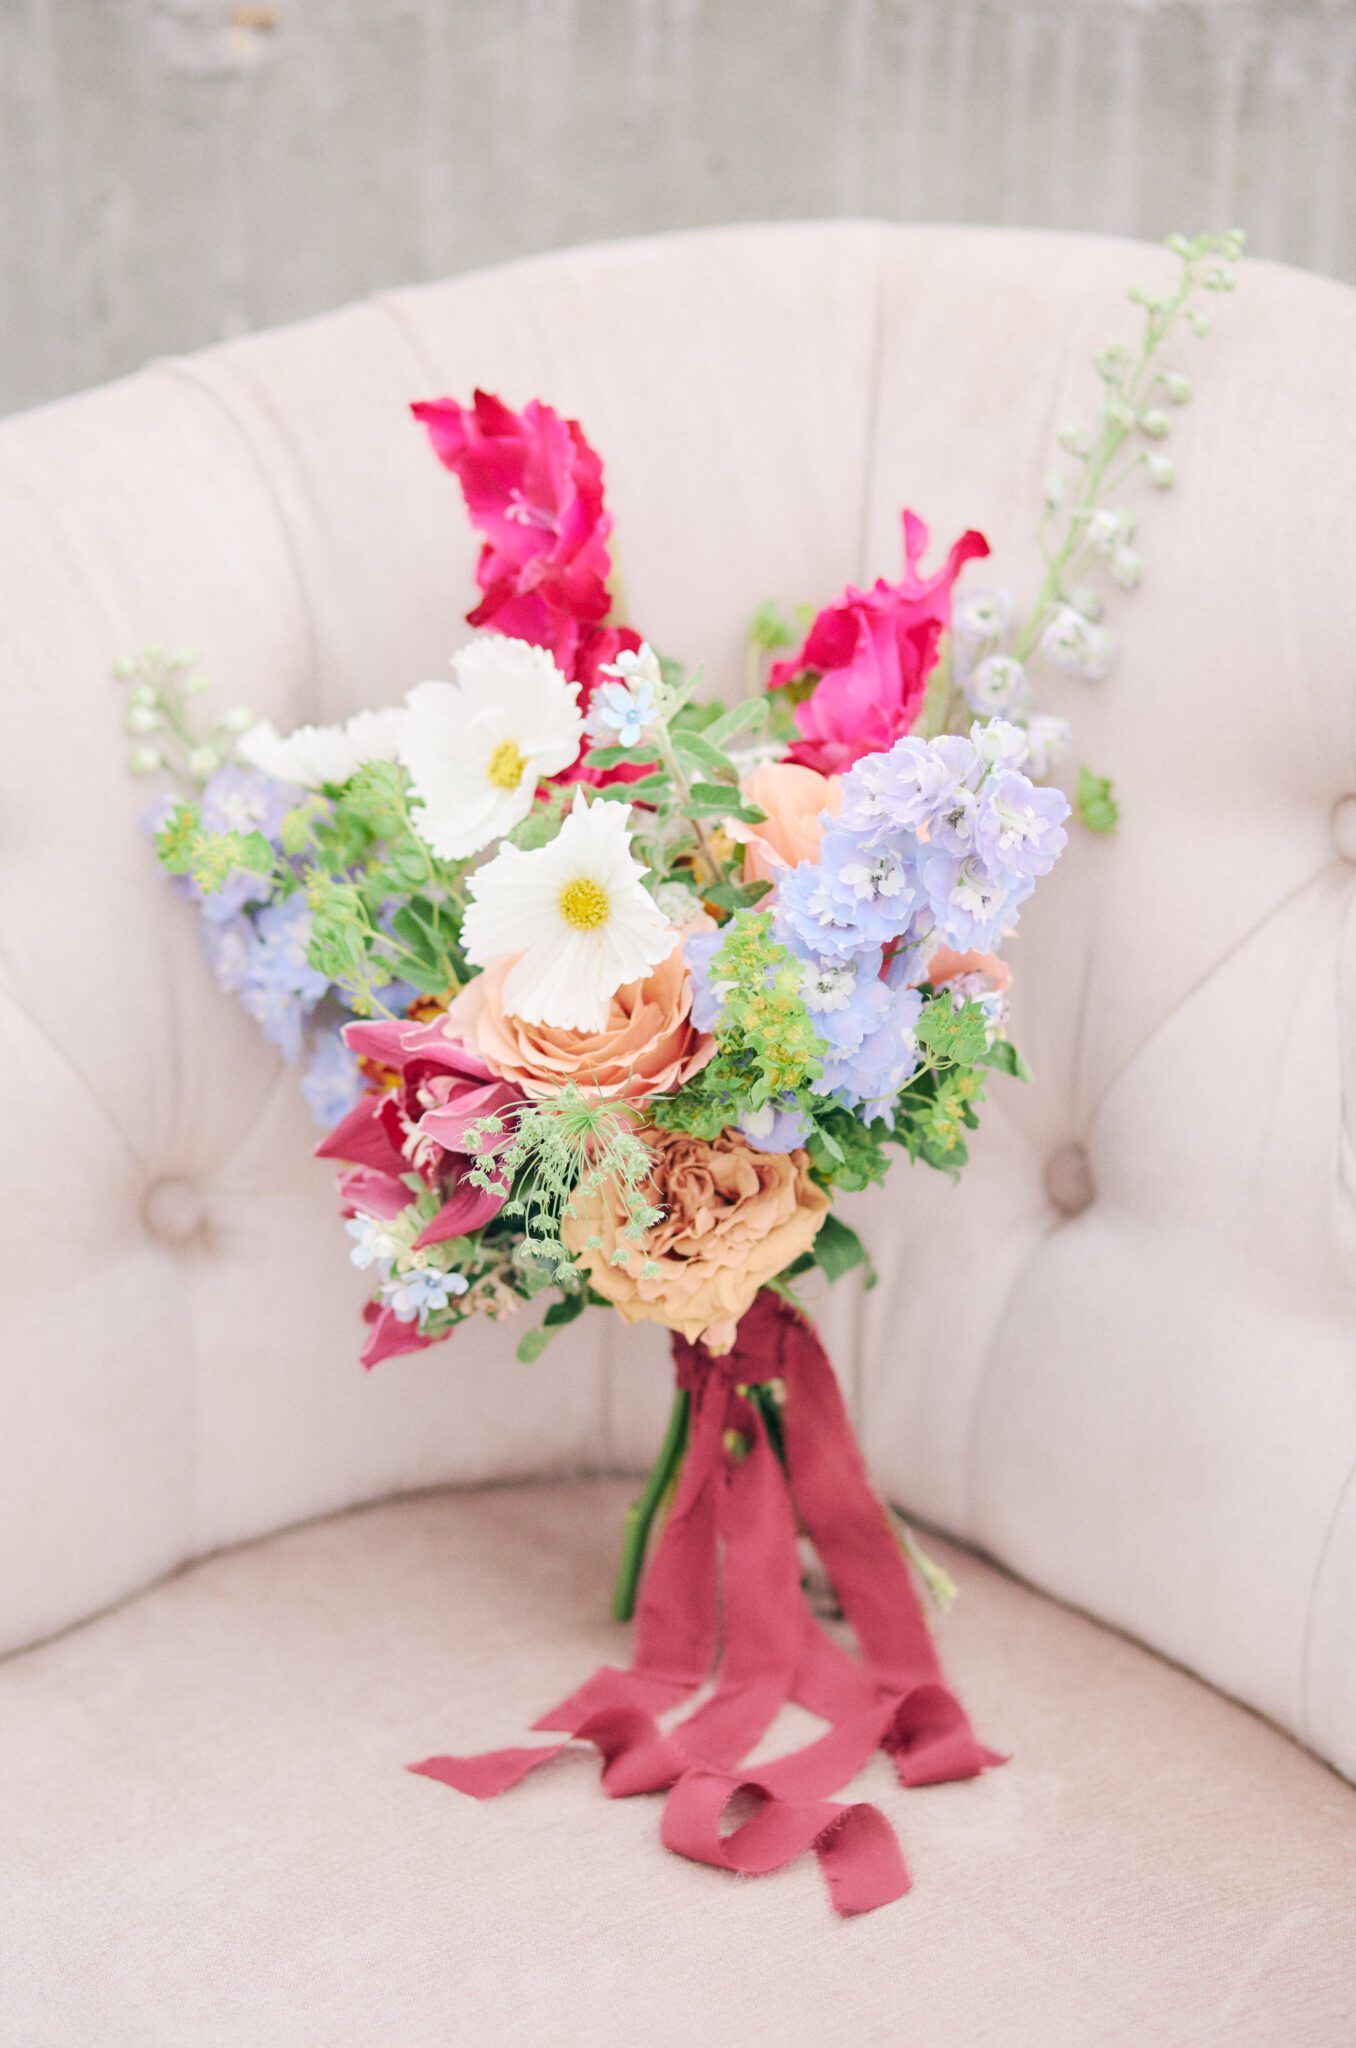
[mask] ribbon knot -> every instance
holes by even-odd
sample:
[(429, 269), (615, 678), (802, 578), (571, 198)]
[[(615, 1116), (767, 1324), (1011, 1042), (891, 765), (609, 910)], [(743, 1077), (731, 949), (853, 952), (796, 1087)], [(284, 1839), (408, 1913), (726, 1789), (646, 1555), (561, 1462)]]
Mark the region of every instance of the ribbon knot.
[[(603, 1758), (602, 1785), (610, 1797), (667, 1792), (660, 1837), (673, 1852), (746, 1875), (762, 1875), (813, 1849), (838, 1913), (861, 1913), (901, 1896), (911, 1881), (892, 1827), (876, 1807), (830, 1800), (880, 1748), (908, 1787), (974, 1776), (1005, 1759), (981, 1745), (943, 1676), (930, 1632), (885, 1509), (872, 1491), (832, 1369), (812, 1327), (780, 1298), (764, 1292), (742, 1319), (735, 1348), (721, 1358), (675, 1337), (677, 1378), (692, 1394), (690, 1440), (674, 1503), (644, 1581), (630, 1669), (603, 1667), (534, 1724), (566, 1738), (550, 1746), (426, 1760), (409, 1768), (479, 1798), (495, 1796), (577, 1740), (593, 1743)], [(816, 1544), (858, 1643), (856, 1658), (815, 1620), (801, 1591), (797, 1515)], [(743, 1762), (789, 1700), (801, 1704), (829, 1724), (818, 1739), (749, 1772)], [(739, 1391), (777, 1378), (785, 1387), (774, 1448), (763, 1405)], [(701, 1705), (668, 1730), (657, 1719), (703, 1685), (715, 1670), (715, 1689)], [(749, 1442), (742, 1459), (727, 1457), (725, 1435), (733, 1427)], [(755, 1809), (728, 1833), (724, 1825), (736, 1800)]]

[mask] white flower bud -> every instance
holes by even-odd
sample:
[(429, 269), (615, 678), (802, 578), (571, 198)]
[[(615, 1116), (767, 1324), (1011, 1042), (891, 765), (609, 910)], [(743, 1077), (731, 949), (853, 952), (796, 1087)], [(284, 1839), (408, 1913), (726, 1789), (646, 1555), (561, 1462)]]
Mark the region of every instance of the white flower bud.
[(1068, 488), (1066, 479), (1053, 471), (1044, 478), (1043, 494), (1046, 507), (1052, 510), (1058, 509), (1067, 500)]
[(182, 687), (186, 697), (198, 697), (204, 695), (210, 688), (209, 679), (200, 673), (194, 673), (186, 677)]
[(206, 781), (221, 765), (221, 758), (216, 748), (209, 745), (199, 745), (191, 750), (188, 756), (188, 766), (190, 774), (199, 781)]
[(1080, 424), (1071, 423), (1060, 426), (1056, 437), (1060, 446), (1073, 455), (1079, 458), (1086, 458), (1090, 452), (1092, 444), (1091, 437), (1086, 427)]
[(1162, 439), (1170, 432), (1170, 422), (1167, 414), (1159, 408), (1152, 408), (1140, 414), (1138, 424), (1140, 431), (1152, 439)]
[(130, 691), (128, 697), (129, 705), (147, 707), (157, 705), (157, 694), (153, 686), (145, 681), (134, 686)]
[(1028, 695), (1026, 674), (1021, 662), (1009, 655), (995, 653), (981, 661), (965, 685), (965, 696), (971, 708), (981, 713), (1010, 712), (1021, 708)]
[(1124, 431), (1130, 431), (1135, 425), (1138, 417), (1134, 409), (1121, 398), (1113, 397), (1108, 402), (1106, 408), (1106, 417), (1110, 424)]
[(1100, 619), (1104, 610), (1103, 601), (1097, 591), (1088, 585), (1080, 585), (1070, 592), (1069, 601), (1075, 610), (1085, 619), (1096, 621)]
[(1155, 452), (1146, 458), (1146, 469), (1151, 482), (1157, 489), (1168, 489), (1173, 485), (1175, 478), (1175, 471), (1172, 460)]
[(1091, 681), (1100, 681), (1110, 674), (1115, 658), (1115, 642), (1106, 628), (1085, 618), (1070, 604), (1059, 609), (1043, 631), (1040, 644), (1042, 651), (1053, 664)]
[(1097, 554), (1107, 558), (1116, 547), (1131, 538), (1133, 527), (1129, 514), (1107, 507), (1100, 507), (1091, 513), (1086, 523), (1085, 534), (1087, 541)]
[(221, 722), (227, 732), (237, 734), (248, 730), (256, 721), (252, 711), (244, 707), (237, 707), (227, 712)]
[(124, 728), (130, 734), (138, 736), (146, 736), (159, 730), (162, 722), (159, 713), (152, 706), (136, 703), (130, 703), (124, 717)]
[(1094, 367), (1101, 378), (1109, 384), (1116, 382), (1129, 361), (1129, 352), (1122, 344), (1111, 344), (1098, 352), (1093, 359)]
[(955, 598), (952, 609), (952, 630), (960, 640), (979, 643), (998, 638), (1007, 630), (1012, 618), (1013, 604), (1010, 592), (1002, 588), (972, 589)]
[(1027, 722), (1026, 731), (1028, 746), (1027, 772), (1036, 780), (1041, 780), (1050, 774), (1055, 765), (1070, 752), (1072, 732), (1068, 719), (1047, 714), (1037, 714)]
[(1211, 325), (1210, 316), (1196, 308), (1189, 308), (1185, 315), (1188, 324), (1198, 337), (1205, 337), (1210, 331)]
[(1111, 559), (1111, 574), (1119, 586), (1128, 590), (1135, 588), (1142, 578), (1144, 564), (1141, 555), (1128, 545), (1117, 549)]
[(128, 759), (128, 768), (132, 774), (142, 776), (155, 772), (162, 764), (162, 758), (157, 749), (146, 746), (140, 746), (131, 750)]
[(1163, 375), (1161, 380), (1169, 400), (1176, 405), (1186, 404), (1193, 395), (1193, 388), (1190, 378), (1179, 372), (1168, 372)]

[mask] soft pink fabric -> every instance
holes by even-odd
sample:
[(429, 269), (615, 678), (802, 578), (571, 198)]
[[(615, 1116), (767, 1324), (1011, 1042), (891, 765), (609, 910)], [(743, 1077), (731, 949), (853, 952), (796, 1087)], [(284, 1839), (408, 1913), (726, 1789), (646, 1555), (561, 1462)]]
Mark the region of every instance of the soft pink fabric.
[[(661, 1833), (666, 1846), (695, 1860), (748, 1875), (765, 1874), (813, 1847), (839, 1913), (862, 1912), (900, 1897), (910, 1880), (890, 1826), (874, 1808), (825, 1803), (881, 1747), (906, 1785), (972, 1777), (1001, 1758), (981, 1746), (943, 1677), (930, 1633), (884, 1510), (870, 1488), (831, 1367), (811, 1327), (779, 1298), (764, 1292), (743, 1319), (734, 1350), (720, 1357), (674, 1338), (679, 1380), (692, 1396), (689, 1442), (674, 1505), (644, 1583), (633, 1663), (626, 1672), (606, 1665), (535, 1725), (594, 1743), (603, 1757), (602, 1784), (611, 1797), (667, 1790)], [(426, 1759), (410, 1768), (480, 1799), (497, 1795), (567, 1746)], [(801, 1590), (795, 1509), (803, 1516), (857, 1636), (862, 1658), (855, 1660), (815, 1622)], [(740, 1765), (792, 1699), (830, 1724), (826, 1734), (748, 1775)], [(784, 1472), (747, 1385), (776, 1379), (784, 1386)], [(716, 1660), (719, 1615), (721, 1640), (715, 1690), (687, 1719), (665, 1732), (655, 1718), (703, 1684)], [(758, 1797), (758, 1812), (730, 1834), (721, 1825), (741, 1792)], [(747, 1456), (726, 1456), (731, 1429), (748, 1443)]]
[(771, 668), (768, 687), (777, 688), (810, 670), (819, 677), (811, 694), (795, 708), (796, 723), (802, 737), (791, 750), (791, 759), (827, 774), (840, 773), (865, 754), (885, 749), (910, 730), (922, 705), (928, 676), (936, 662), (938, 638), (949, 620), (952, 585), (967, 560), (989, 554), (988, 543), (980, 533), (969, 529), (954, 543), (941, 570), (927, 578), (917, 568), (928, 545), (929, 529), (914, 513), (902, 513), (906, 566), (898, 583), (880, 579), (867, 591), (849, 585), (840, 601), (819, 611), (801, 648)]

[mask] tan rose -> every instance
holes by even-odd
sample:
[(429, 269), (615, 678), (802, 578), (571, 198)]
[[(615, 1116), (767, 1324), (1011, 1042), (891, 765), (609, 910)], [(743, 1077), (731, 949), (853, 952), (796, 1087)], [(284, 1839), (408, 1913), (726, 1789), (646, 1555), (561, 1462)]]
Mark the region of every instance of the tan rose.
[(655, 1094), (671, 1092), (711, 1059), (715, 1040), (696, 1030), (691, 1021), (691, 984), (680, 941), (669, 956), (646, 977), (621, 988), (613, 995), (607, 1026), (594, 1033), (525, 1022), (505, 1009), (502, 988), (515, 956), (499, 958), (465, 987), (448, 1008), (449, 1025), (495, 1072), (516, 1085), (529, 1098), (544, 1099), (572, 1081), (590, 1096), (643, 1102)]
[[(562, 1234), (568, 1251), (587, 1269), (593, 1286), (612, 1303), (627, 1324), (653, 1319), (718, 1353), (730, 1350), (738, 1321), (764, 1283), (782, 1271), (810, 1246), (829, 1208), (829, 1196), (810, 1179), (806, 1153), (763, 1154), (730, 1130), (710, 1142), (678, 1132), (650, 1128), (642, 1134), (654, 1157), (654, 1201), (665, 1210), (664, 1219), (638, 1244), (620, 1235), (625, 1216), (610, 1184), (580, 1200), (578, 1215), (565, 1218)], [(600, 1248), (587, 1249), (590, 1237), (600, 1239)], [(625, 1264), (610, 1263), (620, 1248)]]
[(819, 816), (823, 810), (837, 816), (842, 796), (840, 779), (794, 763), (764, 763), (755, 768), (740, 785), (746, 800), (768, 813), (765, 822), (753, 827), (733, 821), (726, 827), (731, 837), (745, 844), (743, 881), (775, 881), (780, 868), (818, 857), (824, 829)]

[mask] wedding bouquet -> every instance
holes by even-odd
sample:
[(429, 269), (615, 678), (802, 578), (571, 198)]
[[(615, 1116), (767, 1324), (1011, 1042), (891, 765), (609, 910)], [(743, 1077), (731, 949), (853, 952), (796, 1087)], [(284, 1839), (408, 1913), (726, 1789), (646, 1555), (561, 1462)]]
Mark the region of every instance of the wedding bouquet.
[[(752, 632), (753, 688), (730, 705), (618, 615), (601, 462), (579, 426), (536, 399), (517, 412), (486, 392), (414, 406), (481, 537), (473, 638), (397, 706), (284, 735), (238, 711), (200, 730), (190, 663), (154, 651), (126, 665), (135, 767), (181, 770), (152, 819), (159, 861), (199, 908), (208, 959), (288, 1059), (306, 1058), (302, 1087), (334, 1161), (353, 1263), (372, 1276), (363, 1364), (434, 1345), (477, 1318), (536, 1314), (517, 1348), (525, 1361), (590, 1305), (672, 1331), (679, 1387), (660, 1460), (628, 1524), (615, 1610), (630, 1615), (655, 1512), (670, 1511), (644, 1582), (637, 1655), (628, 1671), (603, 1670), (537, 1724), (599, 1745), (610, 1792), (666, 1789), (664, 1840), (687, 1855), (753, 1873), (814, 1846), (841, 1911), (882, 1903), (908, 1883), (893, 1835), (876, 1809), (825, 1800), (880, 1745), (908, 1783), (976, 1774), (991, 1761), (945, 1684), (891, 1522), (871, 1493), (834, 1379), (799, 1300), (802, 1275), (871, 1268), (835, 1197), (882, 1181), (895, 1157), (957, 1173), (990, 1077), (1026, 1071), (1007, 1033), (1008, 943), (1028, 898), (1064, 849), (1070, 800), (1048, 779), (1069, 750), (1066, 722), (1038, 710), (1042, 664), (1100, 678), (1115, 655), (1094, 576), (1138, 582), (1134, 513), (1111, 500), (1134, 473), (1166, 488), (1168, 413), (1191, 389), (1157, 354), (1181, 317), (1203, 333), (1195, 292), (1228, 287), (1237, 237), (1174, 242), (1183, 270), (1174, 294), (1145, 295), (1142, 350), (1103, 350), (1098, 420), (1060, 431), (1074, 471), (1046, 485), (1045, 584), (1025, 612), (1002, 590), (957, 585), (988, 544), (970, 530), (929, 570), (927, 526), (903, 512), (903, 569), (792, 623), (764, 606)], [(859, 1642), (855, 1659), (812, 1618), (801, 1591), (797, 1532), (811, 1534)], [(788, 1697), (830, 1723), (820, 1742), (749, 1775), (740, 1763)], [(415, 1766), (479, 1796), (501, 1790), (560, 1745)], [(1115, 825), (1110, 785), (1083, 768), (1075, 801), (1092, 830)], [(675, 1729), (655, 1717), (708, 1679), (720, 1645), (716, 1693)], [(759, 1810), (732, 1834), (720, 1823), (736, 1791), (753, 1787)]]

